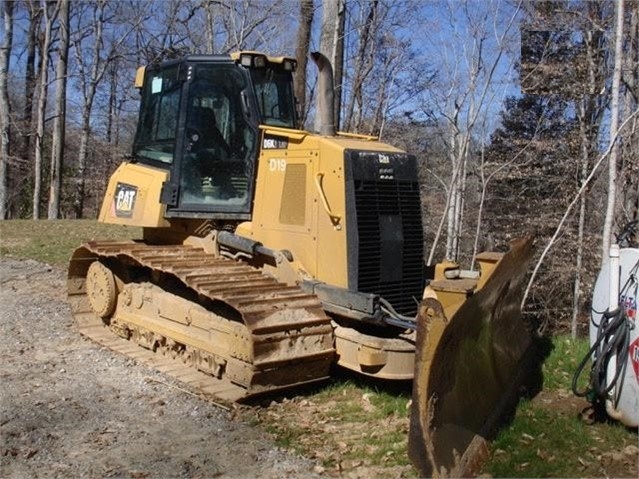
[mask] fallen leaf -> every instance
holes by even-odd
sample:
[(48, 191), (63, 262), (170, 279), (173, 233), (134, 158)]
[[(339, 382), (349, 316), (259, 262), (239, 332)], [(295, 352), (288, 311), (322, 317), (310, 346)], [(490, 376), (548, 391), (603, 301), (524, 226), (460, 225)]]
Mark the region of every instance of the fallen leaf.
[(140, 479), (148, 477), (150, 475), (148, 472), (142, 471), (132, 470), (134, 471), (129, 471), (129, 476), (134, 479)]
[(25, 452), (24, 457), (27, 459), (29, 459), (36, 455), (38, 451), (37, 449), (33, 449), (30, 448)]

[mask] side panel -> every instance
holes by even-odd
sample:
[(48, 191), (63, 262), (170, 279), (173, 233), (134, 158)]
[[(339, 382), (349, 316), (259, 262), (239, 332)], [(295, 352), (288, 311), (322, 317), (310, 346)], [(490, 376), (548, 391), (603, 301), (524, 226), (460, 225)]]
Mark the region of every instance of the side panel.
[(313, 178), (317, 169), (318, 159), (317, 141), (303, 132), (284, 136), (283, 132), (273, 133), (268, 129), (262, 131), (261, 148), (257, 168), (257, 174), (252, 221), (240, 224), (235, 233), (260, 242), (271, 249), (285, 249), (291, 251), (296, 262), (301, 263), (309, 275), (316, 276), (317, 238), (315, 232), (315, 227), (317, 212), (313, 194)]
[(346, 211), (344, 157), (344, 149), (342, 144), (326, 141), (321, 143), (319, 167), (315, 177), (313, 186), (315, 197), (315, 204), (318, 210), (318, 218), (316, 232), (318, 239), (318, 279), (334, 286), (348, 288), (348, 250), (347, 246), (348, 230)]
[(160, 203), (160, 194), (163, 183), (167, 180), (169, 175), (168, 171), (150, 166), (125, 162), (120, 165), (110, 179), (100, 212), (99, 221), (106, 223), (146, 227), (166, 227), (170, 225), (164, 217), (166, 207)]

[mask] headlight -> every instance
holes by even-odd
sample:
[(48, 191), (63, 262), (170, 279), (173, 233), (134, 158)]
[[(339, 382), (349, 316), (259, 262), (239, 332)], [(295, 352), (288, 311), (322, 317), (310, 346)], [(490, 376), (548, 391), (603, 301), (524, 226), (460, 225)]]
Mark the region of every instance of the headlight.
[(266, 56), (260, 54), (246, 53), (242, 53), (240, 56), (240, 64), (245, 67), (252, 68), (264, 68), (267, 64), (267, 60)]
[(296, 68), (296, 62), (293, 60), (289, 59), (285, 59), (283, 62), (283, 69), (288, 72), (294, 72)]

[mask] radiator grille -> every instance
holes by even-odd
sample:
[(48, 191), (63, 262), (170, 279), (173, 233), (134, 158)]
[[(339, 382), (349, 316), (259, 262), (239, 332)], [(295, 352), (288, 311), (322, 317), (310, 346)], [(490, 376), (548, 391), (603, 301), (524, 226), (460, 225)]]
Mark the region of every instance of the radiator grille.
[(416, 177), (414, 181), (386, 180), (356, 180), (354, 186), (358, 236), (358, 259), (357, 290), (363, 292), (377, 294), (389, 301), (400, 314), (415, 315), (423, 290), (423, 234), (422, 227), (419, 187)]

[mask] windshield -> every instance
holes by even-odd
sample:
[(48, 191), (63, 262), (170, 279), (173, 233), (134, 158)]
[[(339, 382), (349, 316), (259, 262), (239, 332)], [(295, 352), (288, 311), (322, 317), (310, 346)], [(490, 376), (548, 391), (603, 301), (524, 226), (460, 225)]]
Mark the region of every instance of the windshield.
[(140, 117), (133, 153), (136, 157), (169, 163), (173, 162), (180, 101), (180, 86), (178, 65), (161, 71), (148, 71), (144, 89), (142, 93)]
[(232, 64), (195, 64), (193, 78), (189, 87), (186, 108), (186, 119), (184, 149), (181, 163), (180, 186), (180, 207), (186, 209), (214, 209), (220, 211), (243, 209), (247, 208), (249, 197), (249, 185), (256, 145), (256, 134), (244, 114), (242, 99), (242, 92), (247, 86), (246, 79), (239, 68)]
[(251, 69), (251, 75), (257, 100), (258, 106), (261, 116), (261, 123), (268, 125), (285, 127), (290, 128), (296, 128), (296, 114), (292, 78), (292, 74), (281, 69), (269, 68), (264, 68), (260, 69)]

